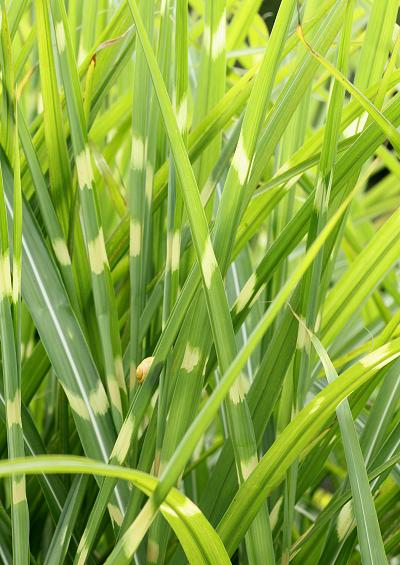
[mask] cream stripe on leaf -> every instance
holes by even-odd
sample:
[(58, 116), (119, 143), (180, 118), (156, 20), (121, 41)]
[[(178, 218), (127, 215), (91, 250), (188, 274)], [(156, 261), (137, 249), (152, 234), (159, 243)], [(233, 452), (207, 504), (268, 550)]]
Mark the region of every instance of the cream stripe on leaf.
[(253, 297), (256, 286), (257, 278), (256, 274), (252, 273), (242, 289), (237, 299), (234, 307), (237, 314), (238, 314), (247, 307)]
[(108, 262), (104, 239), (103, 230), (101, 227), (96, 238), (88, 243), (88, 248), (89, 260), (92, 272), (97, 275), (101, 274), (104, 270), (104, 265), (108, 266)]
[(12, 479), (12, 494), (13, 504), (17, 504), (22, 502), (26, 502), (26, 486), (25, 477), (23, 476), (21, 477)]
[(64, 239), (58, 238), (52, 241), (52, 246), (57, 259), (61, 266), (71, 266), (71, 260), (67, 245)]
[(208, 235), (204, 249), (203, 255), (201, 261), (202, 270), (206, 286), (209, 290), (211, 288), (212, 278), (214, 273), (217, 269), (217, 265), (215, 257), (213, 248), (210, 237)]
[(122, 523), (123, 519), (123, 516), (121, 512), (118, 507), (117, 507), (113, 504), (108, 504), (107, 508), (108, 508), (110, 515), (112, 519), (118, 527), (120, 527)]
[(240, 135), (237, 147), (233, 158), (232, 165), (235, 170), (236, 170), (239, 181), (241, 185), (244, 185), (249, 172), (250, 162), (247, 150), (245, 146), (244, 140), (244, 136), (243, 131)]
[(91, 190), (93, 181), (94, 180), (89, 147), (86, 145), (84, 149), (76, 156), (76, 165), (78, 177), (79, 187), (82, 189), (86, 188)]
[(12, 292), (10, 265), (9, 254), (7, 250), (7, 252), (3, 254), (0, 258), (0, 294), (1, 298), (10, 297)]
[(7, 400), (6, 405), (7, 424), (10, 428), (12, 425), (22, 426), (21, 417), (21, 395), (20, 390), (17, 390), (13, 400)]
[(242, 372), (238, 377), (235, 382), (232, 386), (229, 392), (229, 396), (231, 400), (234, 405), (241, 403), (244, 399), (250, 387), (249, 381)]
[(125, 390), (125, 384), (124, 369), (123, 364), (122, 357), (123, 356), (119, 355), (115, 357), (114, 361), (115, 373), (117, 381), (121, 389)]
[(179, 105), (177, 112), (177, 120), (178, 126), (180, 131), (183, 132), (185, 131), (187, 127), (188, 115), (188, 102), (187, 95), (183, 95), (185, 96), (180, 100)]
[(71, 408), (76, 415), (85, 420), (90, 421), (90, 417), (88, 408), (84, 399), (78, 394), (70, 390), (64, 385), (63, 386), (64, 390)]
[(225, 51), (226, 27), (226, 13), (224, 9), (221, 18), (217, 27), (212, 35), (212, 39), (211, 54), (212, 59), (215, 60)]
[(195, 367), (199, 364), (201, 356), (201, 352), (199, 348), (187, 344), (182, 362), (181, 367), (184, 370), (189, 373), (193, 371)]
[(145, 169), (146, 161), (146, 146), (141, 137), (134, 135), (132, 138), (131, 161), (131, 167), (135, 170), (141, 171)]
[(57, 45), (58, 48), (61, 52), (65, 50), (66, 46), (66, 41), (64, 28), (63, 23), (60, 21), (56, 24), (55, 29), (55, 33), (56, 37)]
[(112, 376), (107, 378), (107, 386), (111, 404), (122, 414), (122, 409), (120, 393), (120, 388), (116, 378), (113, 374)]
[(116, 459), (116, 461), (122, 464), (125, 460), (131, 445), (132, 437), (132, 433), (134, 429), (135, 424), (135, 420), (133, 415), (129, 415), (125, 421), (122, 428), (114, 447), (111, 457)]
[(179, 269), (180, 259), (181, 234), (180, 231), (175, 231), (172, 238), (171, 253), (171, 269), (174, 273), (175, 272)]
[(89, 396), (89, 400), (90, 404), (93, 409), (94, 413), (98, 416), (105, 415), (108, 411), (109, 407), (109, 403), (102, 382), (99, 380), (97, 385), (95, 389), (91, 392)]
[(242, 461), (241, 464), (241, 471), (243, 476), (243, 480), (246, 480), (250, 475), (257, 465), (258, 463), (258, 459), (256, 456), (252, 456), (247, 460)]
[(131, 219), (130, 222), (130, 256), (135, 257), (139, 256), (141, 251), (142, 235), (142, 228), (140, 223), (136, 220)]

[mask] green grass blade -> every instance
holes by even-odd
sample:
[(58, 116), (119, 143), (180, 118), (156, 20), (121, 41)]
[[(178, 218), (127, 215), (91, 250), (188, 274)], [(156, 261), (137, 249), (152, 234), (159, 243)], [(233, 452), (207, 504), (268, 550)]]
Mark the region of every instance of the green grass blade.
[(63, 562), (66, 556), (72, 533), (84, 497), (87, 484), (87, 478), (83, 476), (77, 476), (74, 481), (71, 487), (50, 546), (46, 555), (44, 563), (47, 565), (55, 565)]
[[(229, 563), (229, 559), (223, 546), (217, 535), (201, 512), (192, 502), (176, 489), (172, 489), (162, 506), (161, 511), (176, 532), (187, 553), (187, 557), (191, 562), (206, 563)], [(0, 476), (10, 476), (14, 474), (23, 472), (28, 474), (47, 473), (72, 473), (93, 474), (123, 479), (130, 481), (138, 488), (148, 495), (154, 491), (157, 485), (157, 479), (142, 472), (113, 465), (109, 465), (85, 458), (79, 457), (42, 456), (38, 457), (0, 462)]]
[(92, 279), (92, 285), (97, 319), (103, 351), (108, 395), (116, 429), (121, 427), (123, 415), (123, 407), (126, 402), (126, 390), (124, 376), (121, 369), (122, 363), (121, 347), (117, 327), (117, 319), (107, 255), (105, 247), (103, 227), (96, 202), (96, 188), (93, 182), (93, 174), (90, 151), (88, 145), (86, 126), (78, 76), (76, 68), (68, 29), (66, 29), (67, 21), (66, 15), (61, 4), (55, 0), (52, 5), (54, 16), (54, 24), (61, 70), (69, 115), (75, 161), (77, 169), (84, 228)]
[[(10, 127), (2, 128), (3, 145), (14, 165), (13, 186), (13, 196), (15, 213), (12, 225), (12, 261), (10, 265), (10, 254), (7, 216), (5, 204), (2, 167), (0, 167), (0, 241), (2, 269), (0, 296), (0, 326), (6, 423), (8, 451), (9, 458), (24, 456), (24, 440), (21, 415), (21, 307), (20, 303), (21, 277), (22, 198), (21, 189), (19, 150), (14, 89), (14, 74), (11, 50), (11, 39), (9, 34), (6, 10), (2, 7), (1, 38), (3, 77), (2, 83), (3, 115)], [(13, 561), (18, 564), (26, 563), (29, 559), (29, 511), (26, 496), (26, 487), (25, 476), (13, 476), (11, 483)]]
[(316, 60), (320, 62), (336, 80), (338, 80), (357, 100), (368, 113), (374, 121), (376, 121), (382, 129), (395, 148), (398, 153), (400, 149), (400, 136), (396, 129), (390, 121), (386, 119), (384, 115), (376, 108), (360, 90), (356, 87), (339, 71), (326, 59), (317, 53), (306, 41), (302, 32), (301, 27), (299, 27), (298, 30), (299, 36), (306, 46), (314, 56)]
[(68, 219), (72, 196), (71, 192), (72, 186), (72, 181), (67, 147), (62, 116), (62, 109), (52, 51), (49, 16), (46, 5), (42, 0), (36, 0), (35, 5), (37, 17), (37, 35), (44, 113), (44, 126), (46, 146), (48, 152), (52, 157), (49, 162), (50, 182), (50, 193), (60, 222), (65, 234), (68, 232)]
[[(336, 409), (337, 416), (343, 441), (352, 493), (353, 504), (357, 525), (362, 560), (366, 563), (383, 563), (387, 560), (375, 508), (369, 484), (365, 463), (348, 401), (344, 400)], [(324, 347), (315, 335), (301, 322), (323, 365), (329, 383), (332, 383), (339, 377)]]

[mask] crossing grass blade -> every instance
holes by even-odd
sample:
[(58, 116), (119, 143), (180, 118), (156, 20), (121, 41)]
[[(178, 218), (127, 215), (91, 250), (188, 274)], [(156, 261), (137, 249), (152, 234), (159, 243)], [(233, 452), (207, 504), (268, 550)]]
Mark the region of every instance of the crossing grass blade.
[[(205, 563), (226, 563), (230, 562), (223, 545), (217, 535), (198, 508), (178, 490), (172, 489), (162, 506), (162, 513), (174, 529), (183, 545), (190, 562)], [(133, 485), (149, 495), (155, 490), (157, 483), (155, 478), (142, 472), (113, 465), (108, 465), (82, 457), (39, 456), (34, 458), (17, 459), (4, 462), (0, 462), (0, 476), (8, 476), (18, 473), (36, 474), (45, 472), (50, 474), (69, 473), (93, 474), (118, 478), (130, 481)]]
[[(229, 540), (228, 550), (233, 551), (241, 536), (240, 529), (245, 529), (257, 509), (256, 499), (263, 499), (264, 495), (283, 479), (283, 474), (286, 464), (285, 459), (293, 461), (297, 453), (306, 448), (313, 433), (314, 426), (318, 427), (332, 415), (332, 407), (328, 410), (329, 398), (332, 394), (334, 407), (349, 394), (351, 390), (376, 374), (382, 366), (398, 357), (398, 342), (393, 344), (393, 348), (384, 347), (376, 351), (349, 370), (345, 377), (344, 375), (308, 404), (289, 425), (271, 449), (257, 467), (238, 493), (220, 524), (218, 529), (223, 540)], [(293, 441), (285, 442), (282, 438), (292, 435)], [(342, 387), (346, 388), (346, 380), (348, 388), (345, 392)], [(342, 391), (339, 391), (339, 382), (341, 385)], [(240, 507), (241, 511), (235, 511)]]

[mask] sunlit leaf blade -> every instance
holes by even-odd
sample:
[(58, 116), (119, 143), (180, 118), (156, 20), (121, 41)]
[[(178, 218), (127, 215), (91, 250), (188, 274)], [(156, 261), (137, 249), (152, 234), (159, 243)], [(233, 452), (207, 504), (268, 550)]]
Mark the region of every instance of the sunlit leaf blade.
[[(185, 549), (189, 562), (204, 563), (230, 563), (222, 542), (199, 509), (188, 499), (176, 489), (172, 489), (161, 507), (161, 511), (176, 533)], [(127, 480), (148, 495), (155, 491), (157, 480), (153, 477), (142, 472), (113, 465), (107, 465), (86, 458), (78, 457), (38, 456), (38, 457), (0, 462), (0, 476), (4, 477), (23, 472), (28, 474), (47, 473), (80, 473), (107, 476)]]

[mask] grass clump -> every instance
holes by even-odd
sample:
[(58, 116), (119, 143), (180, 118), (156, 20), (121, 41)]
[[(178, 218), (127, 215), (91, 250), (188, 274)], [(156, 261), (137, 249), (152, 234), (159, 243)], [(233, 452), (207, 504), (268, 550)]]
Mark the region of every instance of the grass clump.
[(399, 173), (400, 125), (398, 2), (342, 0), (282, 0), (274, 18), (260, 0), (85, 0), (24, 0), (1, 4), (0, 261), (1, 422), (0, 559), (8, 563), (252, 563), (396, 563), (400, 555), (399, 523), (400, 303), (398, 261), (400, 250)]

